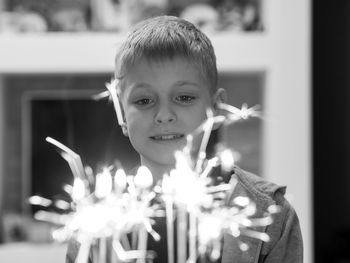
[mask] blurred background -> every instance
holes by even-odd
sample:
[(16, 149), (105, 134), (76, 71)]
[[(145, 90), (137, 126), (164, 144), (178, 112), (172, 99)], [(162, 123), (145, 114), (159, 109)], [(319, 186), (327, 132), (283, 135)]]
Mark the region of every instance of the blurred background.
[(305, 245), (305, 262), (350, 263), (350, 173), (347, 160), (350, 148), (348, 122), (349, 47), (350, 3), (346, 0), (327, 1), (295, 0), (274, 1), (269, 0), (41, 0), (0, 0), (0, 258), (0, 262), (64, 262), (65, 244), (53, 243), (50, 233), (52, 225), (34, 220), (33, 213), (37, 210), (27, 203), (28, 197), (38, 194), (50, 199), (67, 198), (62, 190), (64, 184), (72, 184), (70, 169), (54, 148), (44, 141), (46, 136), (54, 137), (81, 155), (83, 161), (97, 171), (103, 166), (119, 160), (127, 170), (138, 162), (138, 157), (117, 125), (112, 105), (106, 100), (94, 101), (91, 96), (104, 90), (104, 85), (113, 75), (114, 55), (130, 26), (145, 18), (162, 14), (176, 15), (192, 21), (211, 38), (217, 55), (220, 78), (219, 85), (227, 90), (229, 103), (239, 107), (244, 103), (261, 105), (264, 120), (254, 120), (231, 128), (225, 138), (233, 149), (239, 153), (238, 165), (276, 183), (288, 186), (287, 197), (299, 214)]

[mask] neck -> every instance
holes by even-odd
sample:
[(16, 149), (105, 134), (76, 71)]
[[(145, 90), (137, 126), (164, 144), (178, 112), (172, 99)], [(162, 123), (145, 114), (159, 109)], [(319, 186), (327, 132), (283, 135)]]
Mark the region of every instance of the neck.
[(174, 165), (165, 165), (153, 162), (144, 158), (141, 155), (141, 165), (146, 166), (151, 172), (153, 176), (153, 179), (155, 184), (160, 180), (162, 179), (164, 174), (169, 174), (172, 169), (174, 169)]

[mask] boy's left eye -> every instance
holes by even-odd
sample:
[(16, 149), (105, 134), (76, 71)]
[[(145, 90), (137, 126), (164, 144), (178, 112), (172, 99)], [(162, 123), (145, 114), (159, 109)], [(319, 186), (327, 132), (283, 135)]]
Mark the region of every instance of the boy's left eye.
[(176, 95), (175, 100), (182, 103), (189, 103), (193, 102), (196, 98), (195, 96), (189, 95), (180, 95), (178, 96), (177, 97)]
[(152, 99), (148, 98), (140, 98), (142, 99), (137, 99), (134, 103), (139, 106), (143, 106), (151, 104), (154, 102)]

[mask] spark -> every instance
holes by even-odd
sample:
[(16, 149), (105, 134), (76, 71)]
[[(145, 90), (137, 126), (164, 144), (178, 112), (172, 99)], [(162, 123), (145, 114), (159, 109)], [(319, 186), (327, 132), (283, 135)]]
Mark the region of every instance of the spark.
[[(96, 254), (96, 243), (100, 243), (96, 258), (103, 261), (106, 257), (106, 238), (112, 238), (112, 251), (119, 261), (130, 261), (147, 262), (155, 257), (154, 251), (147, 251), (148, 234), (158, 242), (162, 236), (153, 229), (154, 217), (166, 216), (168, 253), (168, 262), (174, 263), (175, 253), (179, 254), (177, 263), (196, 262), (197, 257), (208, 255), (211, 260), (219, 260), (222, 250), (222, 241), (224, 234), (229, 234), (238, 239), (239, 248), (246, 252), (250, 247), (239, 239), (244, 236), (268, 242), (270, 237), (265, 233), (257, 230), (273, 223), (273, 214), (278, 213), (280, 208), (274, 205), (269, 207), (263, 217), (258, 217), (256, 205), (248, 196), (237, 196), (228, 204), (227, 197), (232, 194), (239, 181), (232, 177), (230, 183), (217, 183), (209, 177), (214, 168), (220, 166), (225, 173), (233, 170), (237, 157), (234, 151), (221, 145), (213, 158), (207, 159), (206, 150), (210, 136), (214, 127), (221, 124), (225, 127), (238, 121), (260, 116), (259, 106), (249, 107), (244, 103), (240, 109), (222, 102), (217, 107), (225, 113), (217, 116), (211, 109), (207, 109), (207, 118), (193, 133), (186, 136), (187, 144), (183, 150), (175, 152), (176, 165), (174, 169), (164, 176), (160, 184), (155, 183), (149, 168), (140, 166), (135, 175), (127, 175), (124, 170), (113, 166), (107, 167), (95, 175), (91, 168), (83, 166), (80, 156), (66, 146), (51, 137), (45, 139), (61, 150), (61, 156), (67, 161), (74, 177), (73, 185), (64, 185), (64, 191), (71, 197), (71, 203), (61, 199), (53, 201), (39, 196), (33, 196), (28, 199), (31, 204), (46, 207), (56, 207), (64, 212), (38, 211), (35, 215), (36, 219), (50, 222), (58, 226), (53, 233), (55, 240), (66, 241), (72, 238), (78, 240), (81, 244), (76, 261), (78, 263), (86, 263), (91, 249)], [(110, 96), (113, 102), (119, 125), (125, 125), (118, 90), (118, 79), (106, 84), (107, 91), (96, 95), (95, 100)], [(197, 137), (201, 138), (198, 155), (193, 159), (193, 142)], [(175, 250), (174, 225), (176, 216), (178, 225), (177, 251)], [(187, 242), (189, 246), (189, 258), (186, 258)], [(187, 215), (189, 215), (189, 224), (187, 224)]]

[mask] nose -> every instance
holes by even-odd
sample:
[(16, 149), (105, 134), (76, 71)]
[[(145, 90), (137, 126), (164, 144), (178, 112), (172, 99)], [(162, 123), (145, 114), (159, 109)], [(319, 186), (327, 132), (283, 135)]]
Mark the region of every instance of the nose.
[(170, 106), (169, 103), (164, 103), (160, 105), (159, 106), (159, 107), (155, 117), (155, 122), (158, 124), (166, 124), (174, 122), (176, 119), (176, 115), (173, 110)]

